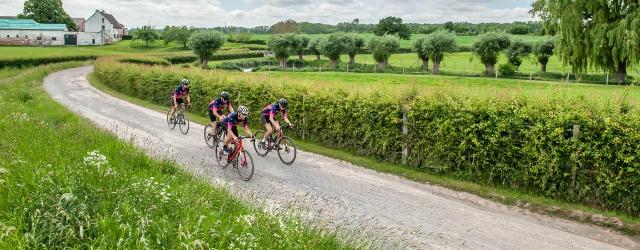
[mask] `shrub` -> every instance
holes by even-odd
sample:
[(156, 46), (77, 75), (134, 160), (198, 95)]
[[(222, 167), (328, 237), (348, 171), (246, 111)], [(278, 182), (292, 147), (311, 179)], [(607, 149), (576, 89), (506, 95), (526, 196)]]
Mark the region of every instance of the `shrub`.
[(492, 33), (486, 33), (478, 37), (478, 38), (473, 45), (473, 50), (475, 55), (479, 57), (480, 61), (485, 65), (485, 73), (491, 76), (494, 72), (494, 69), (499, 53), (508, 48), (511, 43), (510, 38), (504, 34)]
[(208, 62), (216, 51), (221, 48), (224, 43), (224, 38), (222, 33), (217, 31), (204, 31), (202, 32), (197, 32), (192, 35), (189, 40), (194, 53), (196, 55), (200, 58), (203, 68), (205, 68), (208, 66)]
[(501, 64), (499, 67), (498, 72), (501, 77), (508, 77), (513, 76), (516, 72), (517, 70), (515, 66), (511, 64), (507, 63), (508, 64)]
[(98, 57), (94, 55), (89, 55), (85, 56), (62, 56), (44, 57), (22, 58), (14, 58), (0, 59), (0, 68), (11, 67), (18, 67), (16, 68), (35, 66), (53, 63), (67, 62), (74, 61), (81, 61), (94, 60)]
[(125, 58), (119, 59), (120, 62), (131, 63), (147, 65), (151, 66), (158, 65), (163, 66), (167, 66), (171, 64), (168, 60), (162, 58), (144, 57), (128, 57), (130, 58)]

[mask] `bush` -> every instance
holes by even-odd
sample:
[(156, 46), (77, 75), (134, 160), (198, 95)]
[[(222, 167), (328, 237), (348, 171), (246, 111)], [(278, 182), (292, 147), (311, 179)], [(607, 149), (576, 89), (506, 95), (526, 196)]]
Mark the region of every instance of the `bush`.
[(67, 62), (74, 61), (81, 61), (94, 60), (98, 57), (94, 55), (88, 55), (86, 56), (62, 56), (46, 57), (24, 58), (16, 58), (0, 59), (0, 68), (10, 67), (14, 67), (18, 68), (25, 67), (35, 66), (53, 63)]
[(121, 62), (128, 63), (132, 63), (146, 65), (153, 66), (158, 65), (163, 66), (167, 66), (171, 64), (170, 62), (165, 59), (161, 58), (147, 57), (139, 58), (135, 58), (131, 57), (133, 58), (123, 58), (118, 60)]
[(502, 77), (508, 77), (513, 76), (516, 72), (516, 67), (511, 64), (507, 64), (509, 63), (505, 64), (501, 64), (498, 69), (499, 75)]
[[(123, 65), (105, 58), (96, 62), (96, 75), (105, 84), (121, 92), (157, 103), (165, 103), (170, 92), (178, 80), (188, 75), (192, 83), (194, 107), (201, 107), (203, 115), (210, 98), (223, 90), (242, 94), (236, 97), (237, 102), (252, 109), (250, 121), (258, 121), (258, 111), (281, 96), (290, 99), (290, 117), (298, 126), (291, 132), (299, 136), (303, 130), (308, 138), (324, 146), (338, 148), (391, 162), (400, 162), (403, 142), (407, 142), (409, 155), (406, 160), (409, 165), (436, 173), (487, 184), (501, 186), (607, 209), (613, 209), (640, 216), (640, 112), (629, 109), (629, 104), (615, 100), (595, 104), (588, 99), (559, 97), (541, 99), (520, 97), (479, 97), (460, 95), (433, 95), (404, 100), (404, 105), (397, 97), (378, 94), (350, 94), (341, 90), (306, 87), (292, 84), (286, 79), (273, 79), (245, 74), (164, 68)], [(409, 133), (406, 137), (402, 133), (402, 119), (403, 109), (407, 112)], [(579, 125), (579, 132), (574, 130), (574, 125)]]
[(161, 57), (164, 59), (168, 61), (172, 64), (177, 64), (190, 63), (195, 62), (198, 58), (197, 56), (193, 55), (178, 55), (174, 56), (167, 56)]

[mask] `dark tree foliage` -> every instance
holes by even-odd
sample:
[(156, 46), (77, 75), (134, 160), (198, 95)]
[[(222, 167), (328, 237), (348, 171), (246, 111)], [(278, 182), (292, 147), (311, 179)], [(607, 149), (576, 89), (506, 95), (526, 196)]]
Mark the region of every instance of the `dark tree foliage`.
[(399, 38), (407, 40), (411, 38), (411, 32), (407, 25), (403, 24), (403, 20), (398, 17), (389, 16), (384, 18), (380, 20), (374, 31), (375, 34), (379, 36), (386, 35), (397, 35)]

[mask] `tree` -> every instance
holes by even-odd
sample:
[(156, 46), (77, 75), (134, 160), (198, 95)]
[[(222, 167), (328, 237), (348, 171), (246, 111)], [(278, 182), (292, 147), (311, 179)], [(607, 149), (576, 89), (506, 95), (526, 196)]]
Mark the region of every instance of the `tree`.
[(356, 34), (352, 34), (350, 35), (353, 42), (353, 46), (349, 52), (348, 50), (349, 59), (350, 57), (349, 64), (351, 64), (351, 65), (355, 64), (355, 57), (361, 49), (365, 46), (365, 42), (364, 38), (360, 35)]
[(509, 47), (510, 43), (510, 39), (507, 35), (503, 34), (493, 33), (486, 33), (478, 37), (478, 38), (473, 45), (473, 50), (475, 55), (479, 57), (480, 61), (485, 65), (485, 73), (490, 75), (494, 74), (495, 70), (495, 66), (499, 53)]
[(61, 0), (27, 0), (24, 2), (23, 13), (19, 14), (18, 18), (28, 19), (32, 19), (37, 22), (42, 23), (47, 23), (66, 24), (67, 28), (74, 31), (77, 30), (75, 23), (71, 18), (65, 11)]
[(201, 31), (192, 34), (189, 40), (189, 43), (195, 55), (199, 56), (203, 68), (207, 68), (208, 66), (209, 59), (217, 50), (221, 48), (224, 43), (224, 38), (222, 33), (218, 31)]
[(149, 26), (144, 26), (141, 28), (136, 30), (134, 34), (134, 40), (140, 40), (145, 42), (146, 43), (146, 47), (149, 47), (149, 42), (152, 42), (160, 38), (159, 34), (157, 32), (153, 27)]
[(270, 30), (272, 34), (280, 34), (293, 33), (297, 31), (297, 24), (294, 20), (288, 19), (289, 20), (281, 21), (271, 26)]
[(374, 33), (379, 36), (386, 35), (384, 34), (396, 35), (402, 39), (409, 40), (411, 36), (410, 30), (407, 25), (403, 24), (402, 18), (390, 16), (384, 18), (380, 20), (378, 24), (375, 28)]
[(533, 52), (536, 57), (537, 61), (540, 63), (541, 67), (540, 71), (542, 72), (546, 72), (546, 67), (550, 57), (553, 55), (555, 46), (555, 41), (552, 39), (546, 39), (548, 40), (543, 40), (538, 42), (534, 45)]
[(327, 40), (321, 37), (317, 37), (309, 42), (307, 49), (316, 56), (316, 59), (318, 62), (322, 59), (320, 57), (322, 53), (321, 49), (322, 49), (323, 42), (324, 43)]
[(309, 37), (303, 36), (296, 36), (296, 37), (294, 45), (294, 50), (298, 55), (300, 60), (304, 60), (303, 59), (304, 50), (308, 47), (310, 39)]
[(353, 50), (354, 46), (354, 42), (352, 37), (344, 33), (334, 33), (329, 36), (327, 40), (322, 44), (321, 51), (326, 57), (330, 59), (332, 68), (335, 69), (341, 54), (347, 53)]
[(277, 35), (272, 36), (268, 43), (270, 50), (272, 50), (275, 56), (279, 60), (279, 64), (282, 69), (286, 69), (287, 65), (287, 60), (288, 58), (294, 50), (295, 43), (297, 38), (295, 34), (283, 34)]
[(427, 49), (427, 43), (426, 45), (427, 38), (425, 37), (420, 37), (415, 41), (413, 45), (413, 49), (416, 53), (419, 59), (422, 60), (422, 69), (423, 71), (427, 71), (429, 66), (429, 60), (430, 58)]
[(511, 34), (518, 35), (525, 35), (530, 33), (529, 28), (529, 26), (525, 24), (515, 24), (517, 25), (513, 25), (509, 30), (510, 35)]
[(168, 26), (164, 28), (163, 35), (162, 34), (165, 44), (167, 44), (171, 42), (175, 42), (183, 46), (181, 47), (184, 48), (188, 48), (187, 44), (189, 40), (189, 38), (193, 32), (193, 29), (190, 29), (185, 26), (179, 27), (172, 26), (170, 27)]
[(444, 31), (437, 32), (427, 36), (425, 42), (424, 40), (426, 53), (429, 55), (433, 63), (433, 67), (432, 74), (439, 74), (440, 65), (444, 58), (445, 53), (454, 51), (456, 47), (454, 34)]
[(522, 62), (524, 57), (525, 58), (529, 56), (528, 55), (532, 52), (533, 49), (531, 45), (520, 40), (515, 40), (517, 41), (512, 42), (506, 53), (507, 58), (510, 64), (514, 66), (517, 70), (518, 69)]
[(385, 35), (383, 36), (375, 36), (371, 38), (368, 44), (370, 50), (380, 69), (383, 71), (388, 63), (388, 59), (391, 55), (393, 53), (399, 49), (400, 45), (399, 38), (393, 35)]
[(574, 1), (552, 0), (536, 0), (532, 5), (531, 13), (540, 17), (543, 21), (546, 30), (556, 31), (556, 43), (555, 54), (559, 56), (564, 63), (572, 66), (575, 73), (585, 72), (588, 66), (615, 72), (615, 77), (619, 83), (624, 83), (628, 66), (638, 64), (640, 60), (640, 14), (640, 4), (636, 1), (606, 1), (590, 0)]

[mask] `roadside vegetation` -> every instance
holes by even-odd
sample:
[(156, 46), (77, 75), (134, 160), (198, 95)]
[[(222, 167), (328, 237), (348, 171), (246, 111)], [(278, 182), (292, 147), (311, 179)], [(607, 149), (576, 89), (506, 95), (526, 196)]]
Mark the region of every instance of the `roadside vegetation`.
[(0, 82), (0, 135), (0, 194), (0, 249), (46, 248), (169, 248), (173, 248), (310, 249), (348, 249), (353, 247), (341, 242), (334, 233), (306, 226), (293, 216), (268, 214), (234, 198), (227, 192), (189, 174), (173, 163), (149, 158), (140, 150), (97, 128), (89, 122), (78, 117), (54, 101), (42, 90), (41, 81), (49, 73), (84, 64), (73, 62), (19, 70), (0, 70), (0, 76), (20, 75), (8, 84)]

